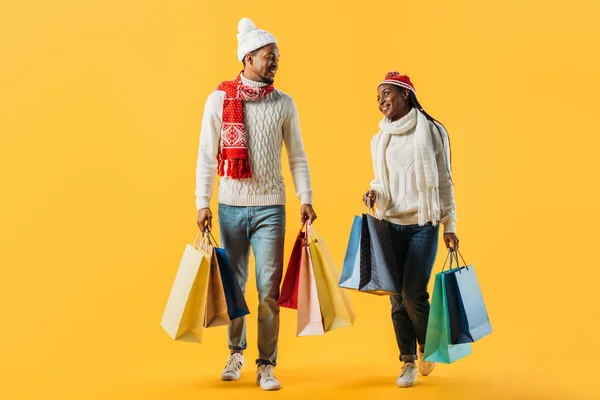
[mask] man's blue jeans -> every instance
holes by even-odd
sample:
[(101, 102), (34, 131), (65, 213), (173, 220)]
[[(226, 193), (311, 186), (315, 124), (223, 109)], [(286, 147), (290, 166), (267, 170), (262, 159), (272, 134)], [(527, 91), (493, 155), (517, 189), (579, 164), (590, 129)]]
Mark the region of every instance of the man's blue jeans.
[[(259, 300), (258, 311), (258, 343), (259, 357), (256, 364), (276, 365), (279, 329), (279, 308), (277, 304), (282, 276), (285, 230), (285, 206), (245, 207), (231, 206), (220, 204), (218, 214), (222, 245), (228, 256), (235, 274), (244, 293), (248, 278), (250, 248), (252, 248), (256, 263), (256, 280)], [(246, 335), (246, 324), (245, 317), (232, 320), (228, 328), (229, 338), (229, 349), (234, 350), (243, 350), (247, 348)]]

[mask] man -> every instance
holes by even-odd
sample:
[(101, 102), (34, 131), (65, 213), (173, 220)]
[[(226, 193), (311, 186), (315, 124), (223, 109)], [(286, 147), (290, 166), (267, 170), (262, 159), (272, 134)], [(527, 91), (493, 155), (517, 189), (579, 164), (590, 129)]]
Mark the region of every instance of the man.
[[(242, 18), (238, 25), (238, 58), (245, 68), (235, 80), (224, 82), (208, 97), (202, 123), (197, 171), (197, 196), (198, 222), (201, 232), (212, 228), (212, 214), (209, 206), (216, 172), (220, 175), (218, 215), (222, 245), (227, 253), (243, 291), (247, 283), (249, 252), (252, 247), (256, 262), (256, 279), (259, 296), (258, 317), (258, 337), (257, 382), (263, 390), (278, 390), (280, 385), (273, 372), (276, 363), (279, 326), (279, 309), (277, 303), (282, 275), (285, 226), (285, 188), (281, 171), (281, 155), (282, 143), (286, 146), (290, 168), (298, 198), (301, 202), (301, 221), (317, 219), (312, 206), (312, 192), (308, 165), (301, 135), (296, 107), (291, 97), (273, 87), (273, 83), (278, 68), (279, 52), (275, 37), (268, 32), (258, 29), (250, 19)], [(230, 381), (239, 379), (244, 360), (243, 351), (247, 347), (245, 318), (237, 318), (229, 326), (229, 347), (231, 354), (221, 376), (221, 380)]]

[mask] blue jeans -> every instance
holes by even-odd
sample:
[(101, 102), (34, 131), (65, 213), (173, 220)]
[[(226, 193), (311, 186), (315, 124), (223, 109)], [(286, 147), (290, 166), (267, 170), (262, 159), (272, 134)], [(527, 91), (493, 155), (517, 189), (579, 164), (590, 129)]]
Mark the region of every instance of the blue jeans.
[(416, 342), (425, 345), (426, 333), (430, 307), (428, 285), (437, 253), (439, 225), (434, 226), (430, 223), (424, 226), (414, 225), (402, 225), (392, 224), (392, 235), (395, 255), (399, 268), (403, 268), (404, 272), (403, 279), (403, 286), (401, 294), (390, 296), (392, 307), (392, 319), (399, 349), (401, 361), (413, 361), (417, 359), (416, 353)]
[[(283, 268), (285, 228), (285, 206), (249, 207), (238, 207), (219, 204), (218, 214), (222, 245), (228, 256), (235, 274), (244, 294), (248, 278), (250, 248), (252, 248), (256, 262), (255, 268), (259, 302), (258, 307), (258, 343), (259, 357), (256, 364), (276, 365), (279, 329), (279, 308), (277, 304)], [(232, 320), (228, 328), (229, 340), (229, 349), (237, 351), (247, 349), (245, 317)]]

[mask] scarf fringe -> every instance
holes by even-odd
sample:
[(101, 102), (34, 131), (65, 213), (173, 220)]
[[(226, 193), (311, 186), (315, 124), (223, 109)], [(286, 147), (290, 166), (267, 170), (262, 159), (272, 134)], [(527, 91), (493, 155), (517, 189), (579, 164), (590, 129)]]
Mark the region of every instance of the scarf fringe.
[(233, 179), (243, 179), (250, 178), (251, 174), (249, 162), (247, 159), (242, 159), (238, 158), (234, 159), (229, 159), (225, 160), (221, 158), (219, 161), (218, 173), (221, 177), (225, 176), (229, 177)]
[(441, 218), (441, 214), (439, 194), (439, 190), (436, 186), (435, 188), (429, 188), (424, 191), (419, 192), (418, 224), (423, 227), (427, 222), (431, 222), (436, 227)]
[(222, 157), (222, 154), (219, 152), (217, 156), (218, 164), (217, 172), (219, 176), (223, 177), (225, 173), (224, 169), (224, 165), (225, 163)]

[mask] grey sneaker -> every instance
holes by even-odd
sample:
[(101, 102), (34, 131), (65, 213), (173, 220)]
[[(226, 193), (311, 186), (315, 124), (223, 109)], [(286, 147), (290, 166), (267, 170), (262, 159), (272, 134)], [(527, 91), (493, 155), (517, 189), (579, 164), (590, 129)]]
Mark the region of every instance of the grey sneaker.
[(257, 369), (257, 376), (256, 383), (260, 385), (261, 389), (269, 391), (279, 390), (281, 386), (279, 382), (274, 375), (273, 369), (273, 365), (259, 365)]
[(409, 387), (413, 386), (416, 381), (418, 376), (417, 367), (414, 362), (405, 362), (403, 368), (402, 366), (402, 371), (401, 375), (397, 379), (395, 384), (399, 387)]
[(424, 376), (428, 375), (432, 372), (435, 367), (436, 363), (435, 362), (431, 362), (425, 361), (424, 357), (424, 353), (420, 351), (420, 349), (417, 350), (418, 362), (418, 369), (420, 373)]
[(224, 381), (234, 381), (239, 379), (241, 375), (241, 369), (245, 362), (243, 355), (239, 353), (234, 353), (230, 355), (226, 365), (221, 375), (221, 379)]

